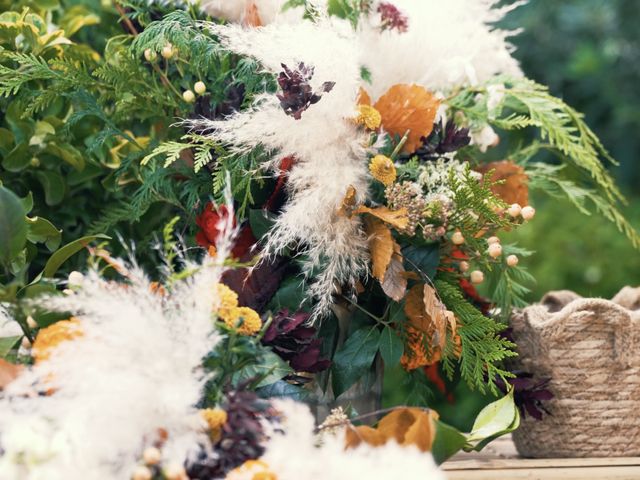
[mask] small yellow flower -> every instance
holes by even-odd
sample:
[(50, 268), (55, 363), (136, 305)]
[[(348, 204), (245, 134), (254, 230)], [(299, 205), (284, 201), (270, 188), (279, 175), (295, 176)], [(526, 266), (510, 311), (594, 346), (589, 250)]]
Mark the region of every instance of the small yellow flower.
[(218, 313), (220, 317), (228, 316), (232, 310), (238, 307), (238, 297), (236, 293), (227, 286), (219, 282), (216, 286), (219, 299)]
[(375, 130), (379, 128), (381, 124), (381, 114), (372, 106), (362, 104), (364, 105), (358, 105), (358, 115), (356, 118), (356, 123), (363, 125), (370, 130)]
[(376, 155), (371, 161), (369, 165), (369, 169), (373, 177), (387, 186), (391, 184), (395, 181), (397, 176), (395, 167), (391, 159), (383, 155)]
[[(247, 460), (245, 463), (231, 471), (227, 476), (225, 480), (236, 480), (250, 478), (253, 480), (277, 480), (277, 475), (269, 470), (269, 465), (260, 460)], [(251, 474), (251, 478), (247, 476)]]
[(32, 353), (36, 364), (49, 358), (53, 349), (63, 342), (72, 340), (83, 335), (82, 328), (80, 322), (77, 318), (72, 317), (68, 320), (59, 321), (47, 327), (40, 330), (33, 344)]
[(200, 411), (200, 414), (207, 424), (211, 440), (215, 443), (219, 441), (221, 437), (222, 432), (222, 428), (227, 421), (227, 412), (219, 408), (214, 409), (205, 409)]
[(239, 334), (248, 336), (253, 335), (259, 332), (262, 326), (262, 322), (259, 314), (252, 309), (247, 307), (235, 307), (225, 314), (221, 314), (220, 317), (225, 324), (230, 328), (236, 329)]

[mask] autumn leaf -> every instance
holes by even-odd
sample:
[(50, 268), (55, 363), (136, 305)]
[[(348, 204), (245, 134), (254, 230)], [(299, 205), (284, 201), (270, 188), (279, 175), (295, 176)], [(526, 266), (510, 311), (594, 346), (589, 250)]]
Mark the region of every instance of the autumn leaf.
[(341, 206), (337, 212), (339, 216), (345, 216), (350, 217), (352, 214), (356, 204), (356, 189), (350, 184), (342, 201)]
[(432, 131), (436, 115), (440, 102), (434, 95), (423, 87), (416, 85), (399, 84), (392, 87), (375, 103), (374, 108), (381, 114), (383, 127), (388, 133), (402, 137), (408, 132), (408, 137), (403, 149), (404, 153), (410, 154), (416, 151), (422, 144), (421, 137), (427, 137)]
[(383, 280), (381, 286), (386, 295), (396, 302), (400, 302), (405, 297), (407, 286), (407, 280), (403, 263), (403, 259), (399, 245), (394, 240), (394, 251)]
[(384, 281), (385, 274), (394, 254), (394, 242), (392, 234), (389, 228), (381, 221), (375, 218), (365, 218), (365, 228), (366, 232), (369, 237), (369, 246), (372, 262), (372, 273), (380, 282)]
[(491, 182), (502, 182), (491, 186), (491, 191), (508, 204), (518, 203), (522, 206), (528, 205), (528, 177), (525, 172), (524, 168), (510, 161), (501, 161), (484, 164), (477, 169), (480, 173), (487, 174), (493, 170), (493, 172), (490, 178)]
[(401, 407), (394, 410), (381, 419), (377, 427), (361, 426), (355, 427), (351, 425), (347, 427), (345, 443), (347, 449), (356, 447), (363, 442), (373, 446), (383, 445), (392, 439), (402, 446), (416, 445), (423, 453), (431, 450), (436, 433), (435, 420), (439, 419), (435, 411), (411, 407)]
[(372, 104), (371, 98), (366, 90), (361, 87), (360, 86), (357, 100), (357, 104), (360, 105), (371, 105), (371, 102)]
[(406, 208), (402, 208), (397, 210), (392, 210), (384, 206), (372, 208), (362, 205), (353, 210), (353, 214), (362, 214), (366, 213), (372, 215), (399, 230), (405, 229), (409, 223), (408, 212)]
[(247, 3), (244, 14), (243, 23), (244, 26), (253, 27), (258, 27), (263, 26), (263, 24), (255, 1), (251, 1)]
[(0, 391), (2, 390), (10, 383), (19, 375), (23, 368), (22, 366), (12, 364), (3, 359), (0, 359)]

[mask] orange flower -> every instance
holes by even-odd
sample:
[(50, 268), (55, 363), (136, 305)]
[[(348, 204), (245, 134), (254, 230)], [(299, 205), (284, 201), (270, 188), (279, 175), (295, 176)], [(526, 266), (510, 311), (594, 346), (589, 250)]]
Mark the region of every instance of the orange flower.
[[(403, 148), (404, 153), (410, 154), (416, 151), (422, 144), (421, 138), (426, 137), (431, 133), (440, 101), (430, 92), (423, 87), (416, 85), (397, 84), (392, 87), (375, 103), (374, 107), (381, 115), (383, 127), (388, 133), (402, 137), (408, 132), (408, 137)], [(361, 88), (358, 100), (358, 104), (372, 104), (368, 93)]]
[(59, 321), (39, 331), (37, 336), (33, 344), (32, 353), (36, 364), (49, 358), (53, 349), (63, 342), (72, 340), (82, 336), (83, 332), (81, 327), (80, 322), (77, 318), (72, 317), (68, 320)]

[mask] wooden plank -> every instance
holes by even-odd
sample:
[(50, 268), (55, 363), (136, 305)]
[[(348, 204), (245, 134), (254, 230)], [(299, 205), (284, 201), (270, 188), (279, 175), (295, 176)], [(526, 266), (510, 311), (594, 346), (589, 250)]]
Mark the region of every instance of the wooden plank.
[(640, 458), (636, 457), (592, 458), (570, 458), (548, 459), (477, 459), (464, 460), (463, 457), (459, 457), (454, 461), (447, 462), (443, 464), (443, 470), (471, 470), (484, 469), (488, 470), (505, 469), (532, 469), (555, 468), (594, 467), (612, 467), (631, 466), (640, 468)]
[(621, 466), (619, 467), (581, 467), (559, 468), (521, 469), (501, 469), (497, 470), (493, 469), (479, 470), (458, 470), (446, 471), (447, 480), (569, 480), (638, 480), (640, 477), (640, 466)]

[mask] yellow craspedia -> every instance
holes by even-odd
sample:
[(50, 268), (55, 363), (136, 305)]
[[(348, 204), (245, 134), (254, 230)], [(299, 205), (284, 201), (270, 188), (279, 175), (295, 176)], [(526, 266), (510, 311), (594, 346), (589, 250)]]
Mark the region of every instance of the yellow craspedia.
[(72, 317), (68, 320), (59, 321), (47, 327), (40, 330), (32, 346), (32, 354), (36, 363), (46, 360), (49, 358), (53, 349), (63, 342), (72, 340), (83, 335), (83, 333), (80, 322), (77, 318)]
[(262, 326), (262, 322), (259, 314), (249, 307), (236, 307), (225, 313), (220, 315), (220, 317), (225, 324), (230, 328), (236, 329), (239, 334), (248, 336), (253, 335), (259, 332)]
[(363, 125), (370, 130), (375, 130), (379, 128), (381, 124), (381, 114), (373, 106), (363, 104), (358, 106), (358, 115), (356, 118), (356, 123)]
[(238, 306), (238, 295), (232, 290), (227, 286), (221, 283), (217, 283), (216, 287), (219, 299), (219, 303), (218, 312), (219, 316), (228, 316), (231, 311)]
[(219, 408), (215, 408), (213, 409), (208, 409), (200, 410), (200, 414), (207, 424), (209, 430), (209, 434), (211, 439), (214, 443), (219, 441), (221, 437), (222, 432), (222, 428), (227, 421), (227, 412)]
[(237, 480), (249, 478), (253, 480), (277, 480), (277, 475), (269, 470), (269, 466), (264, 461), (258, 460), (248, 460), (240, 466), (229, 472), (225, 480)]
[(391, 184), (395, 181), (397, 176), (396, 169), (391, 159), (383, 154), (374, 156), (369, 165), (369, 169), (373, 177), (387, 186)]

